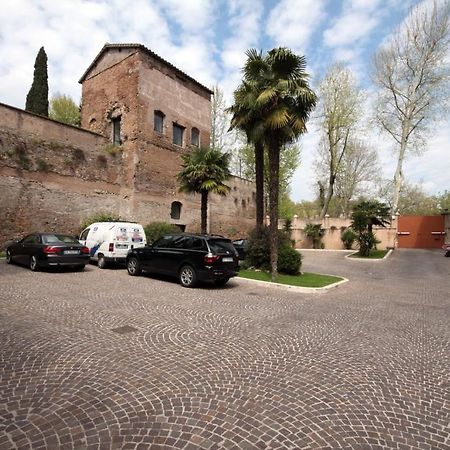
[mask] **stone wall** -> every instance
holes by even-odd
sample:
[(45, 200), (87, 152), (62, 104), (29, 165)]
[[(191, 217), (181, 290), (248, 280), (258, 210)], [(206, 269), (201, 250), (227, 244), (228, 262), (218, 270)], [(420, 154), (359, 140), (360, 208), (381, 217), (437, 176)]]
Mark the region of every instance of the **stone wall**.
[[(109, 140), (99, 134), (53, 121), (0, 103), (0, 218), (2, 225), (0, 232), (0, 247), (8, 240), (18, 238), (32, 231), (59, 231), (73, 234), (78, 232), (81, 221), (88, 216), (100, 212), (113, 212), (129, 220), (139, 221), (144, 224), (156, 221), (164, 221), (186, 226), (186, 231), (200, 231), (200, 196), (193, 194), (179, 194), (174, 178), (170, 178), (165, 189), (151, 187), (151, 174), (145, 166), (144, 159), (136, 161), (137, 187), (130, 196), (127, 181), (124, 149), (111, 146)], [(243, 235), (254, 223), (254, 184), (239, 178), (233, 178), (228, 182), (232, 189), (227, 197), (211, 196), (209, 209), (210, 231), (233, 237)], [(170, 219), (170, 208), (173, 201), (182, 202), (181, 219)]]

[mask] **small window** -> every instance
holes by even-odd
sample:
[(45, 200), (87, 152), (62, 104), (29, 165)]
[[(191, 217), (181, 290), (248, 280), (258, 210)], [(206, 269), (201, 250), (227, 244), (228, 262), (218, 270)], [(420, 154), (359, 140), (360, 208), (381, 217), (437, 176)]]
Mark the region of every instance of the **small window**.
[(163, 134), (164, 130), (164, 122), (165, 114), (162, 112), (158, 110), (155, 110), (154, 113), (154, 131)]
[(81, 233), (80, 238), (80, 240), (86, 240), (89, 232), (90, 230), (89, 228), (85, 230)]
[(181, 213), (181, 209), (182, 205), (180, 202), (176, 201), (171, 203), (171, 213), (170, 215), (172, 219), (180, 219)]
[(199, 147), (199, 131), (198, 129), (194, 127), (191, 131), (191, 145)]
[(112, 119), (112, 137), (113, 145), (121, 145), (121, 136), (120, 138), (121, 132), (121, 117), (117, 117), (117, 118)]
[(180, 146), (183, 146), (183, 136), (185, 128), (175, 123), (173, 123), (173, 144)]

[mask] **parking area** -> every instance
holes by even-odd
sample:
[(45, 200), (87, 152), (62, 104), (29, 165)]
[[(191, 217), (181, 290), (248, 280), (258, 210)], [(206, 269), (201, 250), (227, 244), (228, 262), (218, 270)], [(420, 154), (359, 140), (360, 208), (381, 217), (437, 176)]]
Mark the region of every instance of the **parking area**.
[(346, 276), (351, 281), (327, 292), (304, 294), (231, 280), (224, 288), (187, 289), (172, 281), (148, 277), (131, 278), (124, 269), (102, 270), (89, 265), (84, 272), (35, 272), (0, 261), (0, 449), (88, 448), (281, 449), (343, 448), (362, 449), (450, 449), (450, 258), (444, 258), (441, 251), (397, 250), (385, 262), (345, 260), (343, 252), (305, 252), (303, 270)]

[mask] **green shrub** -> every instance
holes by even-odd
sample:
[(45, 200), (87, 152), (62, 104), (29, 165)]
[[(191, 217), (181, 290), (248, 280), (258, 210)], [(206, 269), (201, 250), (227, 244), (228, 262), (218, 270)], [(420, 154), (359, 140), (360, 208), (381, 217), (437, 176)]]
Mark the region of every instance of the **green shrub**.
[[(263, 227), (261, 228), (252, 230), (249, 235), (249, 241), (246, 260), (250, 266), (266, 270), (270, 270), (270, 252), (269, 227)], [(289, 235), (283, 231), (279, 231), (278, 236), (279, 253), (282, 248), (292, 248), (292, 242)]]
[(297, 275), (300, 271), (302, 259), (301, 255), (294, 249), (289, 247), (282, 247), (279, 249), (278, 260), (278, 271), (285, 274), (292, 275)]
[(87, 217), (81, 222), (80, 227), (80, 231), (84, 230), (86, 228), (91, 224), (97, 222), (119, 222), (124, 220), (118, 215), (114, 213), (110, 212), (100, 212)]
[(349, 250), (352, 248), (353, 244), (357, 237), (356, 233), (350, 228), (346, 228), (342, 233), (341, 236), (341, 240), (345, 248), (345, 249)]
[(147, 224), (144, 229), (146, 235), (147, 243), (150, 244), (156, 241), (156, 240), (169, 233), (180, 232), (180, 228), (175, 225), (164, 222), (152, 222), (154, 223)]

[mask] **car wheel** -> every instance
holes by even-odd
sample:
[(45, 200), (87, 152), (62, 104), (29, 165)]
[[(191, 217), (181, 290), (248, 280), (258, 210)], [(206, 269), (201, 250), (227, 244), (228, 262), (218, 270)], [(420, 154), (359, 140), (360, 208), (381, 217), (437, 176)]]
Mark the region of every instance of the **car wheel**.
[(32, 271), (37, 271), (39, 268), (38, 262), (36, 257), (37, 256), (33, 255), (30, 257), (29, 266)]
[(229, 280), (229, 278), (225, 278), (223, 279), (215, 280), (214, 283), (214, 285), (220, 287), (225, 285)]
[(107, 263), (105, 257), (102, 255), (98, 257), (98, 267), (101, 269), (105, 269), (107, 267)]
[(136, 257), (132, 257), (128, 259), (127, 264), (127, 269), (128, 273), (132, 276), (136, 276), (140, 275), (141, 271), (141, 269), (139, 261)]
[(450, 257), (450, 250), (445, 253), (445, 257)]
[(194, 268), (189, 265), (188, 265), (181, 267), (179, 274), (179, 280), (182, 286), (190, 288), (195, 286), (197, 283), (197, 276), (195, 271)]
[(74, 269), (76, 271), (83, 271), (85, 267), (85, 265), (77, 265), (79, 266), (75, 266)]
[(12, 260), (11, 251), (8, 249), (6, 252), (6, 263), (8, 264), (12, 264)]

